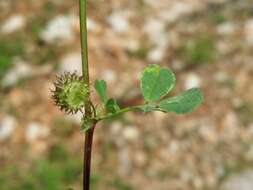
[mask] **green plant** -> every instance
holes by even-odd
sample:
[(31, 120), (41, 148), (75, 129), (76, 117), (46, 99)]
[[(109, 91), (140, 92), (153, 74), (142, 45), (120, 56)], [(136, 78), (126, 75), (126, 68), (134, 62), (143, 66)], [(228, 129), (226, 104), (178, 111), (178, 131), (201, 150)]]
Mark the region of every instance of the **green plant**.
[(21, 164), (23, 163), (20, 162), (13, 165), (7, 164), (1, 168), (0, 179), (0, 189), (7, 190), (56, 190), (64, 190), (71, 185), (75, 184), (76, 180), (80, 175), (82, 173), (81, 168), (82, 164), (82, 160), (77, 157), (75, 153), (70, 151), (64, 146), (54, 145), (47, 153), (39, 158), (30, 161), (29, 167)]
[(90, 97), (91, 94), (89, 76), (88, 51), (86, 17), (86, 0), (80, 0), (80, 20), (81, 38), (82, 60), (82, 76), (79, 76), (75, 73), (66, 73), (58, 78), (55, 84), (55, 88), (53, 91), (53, 98), (56, 104), (63, 110), (72, 114), (80, 111), (83, 115), (81, 122), (81, 128), (83, 132), (85, 132), (84, 157), (83, 180), (83, 190), (89, 190), (90, 178), (90, 168), (92, 144), (93, 134), (95, 127), (98, 122), (118, 115), (127, 112), (132, 111), (149, 112), (153, 111), (170, 112), (174, 112), (180, 114), (186, 113), (191, 111), (195, 108), (202, 102), (203, 98), (201, 91), (196, 88), (190, 89), (174, 97), (168, 97), (168, 93), (172, 90), (175, 84), (175, 76), (171, 70), (154, 64), (147, 66), (141, 74), (140, 88), (145, 101), (143, 105), (138, 105), (121, 108), (118, 104), (116, 99), (108, 97), (106, 92), (107, 88), (106, 82), (103, 80), (96, 80), (94, 83), (94, 87), (100, 98), (101, 104), (95, 107)]
[(15, 36), (10, 40), (5, 39), (7, 38), (1, 37), (0, 40), (0, 79), (12, 65), (13, 58), (16, 56), (22, 55), (23, 53), (23, 46), (19, 37), (15, 37)]
[(181, 54), (185, 57), (186, 61), (190, 64), (200, 64), (207, 63), (211, 61), (215, 58), (216, 54), (216, 51), (214, 41), (212, 37), (208, 35), (201, 35), (197, 37), (188, 41), (182, 48), (181, 50), (182, 50)]

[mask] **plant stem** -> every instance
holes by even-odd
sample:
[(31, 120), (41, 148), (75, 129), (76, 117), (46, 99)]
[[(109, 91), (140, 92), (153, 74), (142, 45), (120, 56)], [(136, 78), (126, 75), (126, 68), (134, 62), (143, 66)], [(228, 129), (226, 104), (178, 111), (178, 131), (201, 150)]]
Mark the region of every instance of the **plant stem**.
[(80, 22), (80, 29), (81, 45), (82, 63), (82, 73), (85, 81), (88, 86), (89, 84), (89, 73), (88, 56), (88, 48), (87, 31), (87, 22), (86, 5), (86, 0), (79, 0), (79, 4)]
[[(86, 4), (86, 0), (79, 0), (80, 28), (81, 47), (82, 63), (82, 75), (85, 83), (86, 83), (89, 89), (89, 73), (88, 54), (88, 50), (87, 29), (87, 16), (86, 11), (87, 13)], [(93, 135), (96, 123), (94, 121), (91, 128), (86, 132), (85, 137), (84, 150), (83, 181), (83, 190), (89, 190), (90, 182), (90, 177), (91, 157), (92, 147)], [(91, 106), (88, 102), (85, 106), (85, 117), (90, 118), (92, 117), (92, 110)]]
[(112, 117), (114, 117), (121, 114), (131, 111), (138, 110), (138, 106), (132, 106), (128, 107), (121, 109), (114, 113), (109, 115), (107, 115), (100, 117), (96, 118), (97, 121), (102, 121), (100, 120), (108, 119)]
[(94, 123), (92, 127), (86, 132), (85, 136), (84, 153), (83, 177), (83, 190), (89, 190), (90, 184), (90, 175), (91, 157), (92, 149), (93, 135), (96, 123)]

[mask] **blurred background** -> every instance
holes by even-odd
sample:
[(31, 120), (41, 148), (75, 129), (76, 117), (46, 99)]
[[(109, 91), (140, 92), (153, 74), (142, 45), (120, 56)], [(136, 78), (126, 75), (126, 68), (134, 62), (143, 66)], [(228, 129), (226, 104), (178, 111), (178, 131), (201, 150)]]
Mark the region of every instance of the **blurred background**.
[[(122, 107), (142, 102), (139, 87), (139, 73), (147, 64), (154, 63), (169, 67), (177, 74), (177, 85), (172, 94), (193, 87), (201, 87), (205, 95), (205, 103), (192, 113), (182, 116), (173, 114), (153, 113), (147, 114), (129, 113), (116, 119), (100, 123), (95, 132), (92, 165), (92, 190), (253, 190), (253, 184), (253, 50), (253, 0), (88, 0), (89, 59), (91, 79), (99, 78), (108, 81), (110, 96), (116, 96)], [(79, 120), (81, 115), (66, 116), (53, 105), (50, 92), (55, 75), (68, 71), (81, 71), (81, 64), (79, 38), (78, 7), (78, 0), (0, 0), (0, 190), (60, 190), (70, 187), (81, 190), (82, 168), (82, 152), (84, 137), (80, 132)], [(95, 94), (93, 100), (98, 101)]]

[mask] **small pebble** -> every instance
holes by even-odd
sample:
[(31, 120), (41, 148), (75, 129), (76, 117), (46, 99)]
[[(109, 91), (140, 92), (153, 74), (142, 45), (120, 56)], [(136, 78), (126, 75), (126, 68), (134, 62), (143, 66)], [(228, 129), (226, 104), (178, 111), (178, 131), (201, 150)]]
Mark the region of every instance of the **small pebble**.
[(10, 137), (13, 133), (16, 127), (16, 119), (14, 117), (10, 116), (5, 116), (2, 120), (1, 122), (0, 120), (0, 140), (5, 140)]
[(107, 19), (107, 21), (114, 31), (120, 33), (129, 31), (130, 28), (129, 23), (127, 16), (124, 12), (115, 12), (111, 14)]
[(25, 27), (26, 23), (26, 17), (24, 15), (18, 14), (17, 15), (13, 15), (6, 20), (5, 21), (2, 25), (1, 27), (1, 31), (4, 33), (9, 34), (17, 31)]
[(59, 74), (63, 74), (65, 72), (77, 72), (77, 74), (81, 75), (82, 73), (82, 64), (81, 55), (80, 53), (72, 52), (74, 53), (70, 53), (64, 56), (61, 60), (59, 70)]
[(39, 139), (39, 138), (43, 138), (48, 136), (49, 134), (49, 129), (45, 126), (42, 125), (42, 124), (35, 122), (30, 122), (32, 123), (28, 123), (27, 128), (26, 126), (25, 137), (28, 143), (32, 143)]
[(40, 35), (43, 40), (48, 43), (54, 43), (58, 41), (63, 42), (68, 42), (73, 41), (73, 40), (75, 36), (75, 30), (74, 32), (75, 25), (78, 21), (78, 17), (77, 17), (73, 15), (60, 15), (50, 20), (44, 31), (42, 31), (41, 35)]
[(131, 141), (135, 140), (139, 138), (139, 132), (136, 127), (137, 126), (129, 126), (125, 128), (124, 127), (123, 134), (123, 135), (126, 140), (130, 140)]
[(187, 75), (185, 79), (184, 86), (185, 89), (191, 89), (189, 88), (200, 87), (201, 85), (201, 80), (200, 78), (197, 74), (191, 73)]

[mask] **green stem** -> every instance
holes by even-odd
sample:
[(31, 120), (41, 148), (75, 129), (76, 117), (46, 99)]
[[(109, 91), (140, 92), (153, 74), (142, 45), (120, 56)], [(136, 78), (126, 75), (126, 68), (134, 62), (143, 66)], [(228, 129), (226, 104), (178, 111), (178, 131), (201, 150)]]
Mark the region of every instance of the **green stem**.
[(102, 120), (111, 118), (116, 116), (130, 111), (134, 111), (139, 109), (138, 106), (133, 106), (129, 107), (121, 109), (115, 113), (114, 113), (100, 117), (96, 118), (96, 121), (100, 121)]
[(87, 16), (86, 11), (87, 13), (86, 4), (86, 0), (79, 0), (80, 18), (80, 28), (81, 46), (82, 64), (82, 72), (84, 79), (85, 83), (88, 85), (89, 85), (89, 73), (88, 56), (88, 48), (87, 31)]
[[(89, 73), (88, 54), (88, 44), (87, 35), (88, 37), (87, 30), (87, 16), (86, 11), (87, 13), (86, 4), (86, 0), (79, 0), (80, 28), (80, 34), (82, 62), (82, 75), (85, 83), (86, 83), (89, 89)], [(83, 173), (83, 190), (89, 190), (90, 186), (90, 176), (91, 160), (92, 144), (93, 138), (93, 134), (95, 127), (96, 123), (93, 123), (91, 128), (87, 131), (86, 131), (84, 147), (84, 152)], [(92, 108), (90, 103), (85, 104), (85, 117), (90, 118), (92, 117)]]

